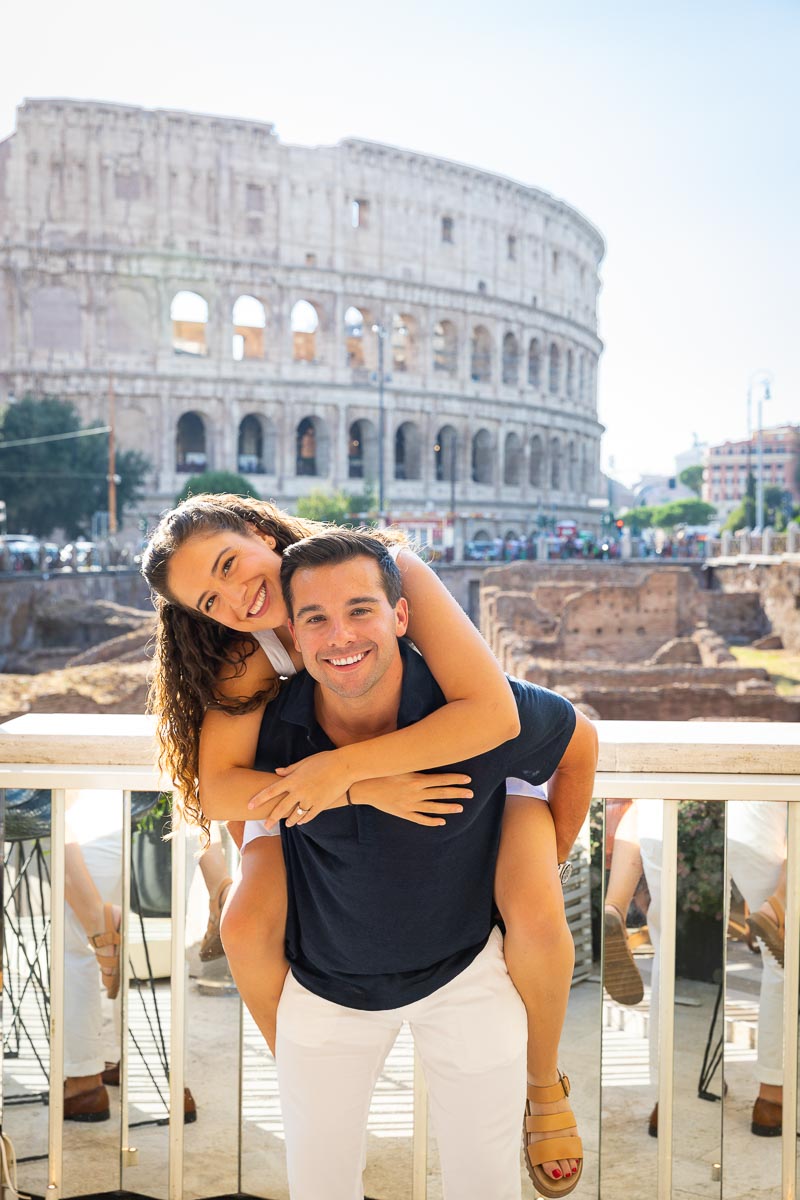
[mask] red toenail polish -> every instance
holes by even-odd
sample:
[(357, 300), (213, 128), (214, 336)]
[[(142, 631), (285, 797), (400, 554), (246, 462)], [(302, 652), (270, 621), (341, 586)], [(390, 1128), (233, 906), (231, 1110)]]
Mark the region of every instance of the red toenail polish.
[(556, 1168), (553, 1172), (553, 1177), (557, 1179), (559, 1179), (562, 1177), (562, 1173), (560, 1169)]

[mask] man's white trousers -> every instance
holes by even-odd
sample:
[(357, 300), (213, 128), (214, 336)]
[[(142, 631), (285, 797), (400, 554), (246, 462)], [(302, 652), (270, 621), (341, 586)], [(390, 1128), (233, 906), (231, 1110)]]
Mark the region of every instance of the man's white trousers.
[(362, 1170), (365, 1159), (367, 1120), (372, 1092), (385, 1060), (404, 1021), (408, 1022), (423, 1064), (440, 1157), (445, 1200), (520, 1200), (520, 1145), (526, 1081), (526, 1014), (521, 1000), (507, 973), (499, 930), (494, 930), (485, 948), (462, 974), (426, 998), (391, 1010), (367, 1011), (345, 1008), (312, 994), (289, 975), (279, 1004), (276, 1055), (287, 1150), (288, 1179), (292, 1200), (359, 1200), (363, 1199)]

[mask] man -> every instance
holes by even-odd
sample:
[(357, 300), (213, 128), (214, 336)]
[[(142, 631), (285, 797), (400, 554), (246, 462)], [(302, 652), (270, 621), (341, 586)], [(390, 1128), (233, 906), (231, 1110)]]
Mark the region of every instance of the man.
[[(440, 1154), (445, 1195), (460, 1200), (518, 1200), (520, 1116), (525, 1085), (526, 1012), (505, 968), (500, 931), (494, 925), (492, 893), (507, 775), (540, 785), (554, 774), (574, 741), (594, 736), (589, 724), (577, 716), (566, 700), (542, 689), (514, 680), (522, 732), (511, 743), (452, 768), (469, 774), (474, 795), (460, 817), (435, 832), (365, 806), (349, 805), (323, 812), (312, 822), (281, 830), (289, 893), (286, 946), (290, 968), (279, 1009), (276, 1056), (285, 1127), (290, 1190), (293, 1200), (360, 1200), (367, 1114), (374, 1083), (404, 1019), (409, 1022), (424, 1066)], [(342, 531), (296, 544), (285, 550), (280, 574), (293, 637), (308, 669), (287, 683), (264, 713), (255, 765), (264, 771), (410, 725), (445, 703), (423, 659), (401, 641), (409, 619), (397, 567), (377, 540)]]

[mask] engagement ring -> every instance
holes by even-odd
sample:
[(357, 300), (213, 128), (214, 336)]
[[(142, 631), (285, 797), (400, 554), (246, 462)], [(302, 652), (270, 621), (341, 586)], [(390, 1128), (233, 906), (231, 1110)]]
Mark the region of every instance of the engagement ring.
[(302, 817), (309, 811), (304, 809), (297, 805), (296, 810), (297, 814)]

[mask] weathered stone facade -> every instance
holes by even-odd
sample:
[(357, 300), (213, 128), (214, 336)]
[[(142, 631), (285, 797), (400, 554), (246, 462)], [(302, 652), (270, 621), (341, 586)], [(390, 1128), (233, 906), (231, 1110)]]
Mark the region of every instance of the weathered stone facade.
[[(118, 444), (146, 451), (154, 467), (144, 513), (154, 515), (173, 500), (188, 473), (207, 468), (242, 471), (259, 491), (290, 507), (315, 486), (358, 491), (378, 474), (378, 431), (384, 418), (385, 507), (392, 517), (432, 518), (455, 508), (463, 538), (529, 533), (538, 514), (574, 519), (583, 527), (597, 527), (587, 500), (598, 494), (600, 433), (596, 404), (598, 268), (605, 248), (599, 234), (580, 213), (543, 192), (472, 168), (379, 144), (350, 140), (321, 149), (283, 145), (270, 125), (186, 113), (63, 100), (31, 100), (19, 108), (16, 131), (0, 146), (0, 402), (32, 392), (71, 399), (87, 420), (105, 422), (112, 376)], [(381, 348), (386, 372), (383, 408), (376, 379)]]
[(700, 588), (692, 568), (676, 567), (521, 563), (485, 571), (481, 588), (481, 629), (506, 671), (563, 692), (590, 713), (612, 720), (754, 719), (800, 721), (800, 697), (779, 696), (765, 670), (740, 667), (728, 648), (728, 638), (749, 642), (768, 632), (769, 622), (758, 590), (736, 591), (729, 577), (727, 591)]

